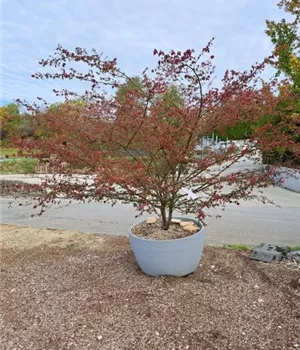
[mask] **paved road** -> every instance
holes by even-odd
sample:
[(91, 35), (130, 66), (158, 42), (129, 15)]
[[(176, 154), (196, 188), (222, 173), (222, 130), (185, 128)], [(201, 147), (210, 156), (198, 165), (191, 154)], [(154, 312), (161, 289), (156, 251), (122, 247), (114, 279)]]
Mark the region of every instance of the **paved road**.
[[(208, 218), (206, 232), (206, 242), (210, 244), (240, 243), (249, 244), (257, 244), (264, 242), (286, 245), (293, 245), (300, 244), (300, 194), (289, 191), (276, 187), (271, 187), (265, 190), (265, 195), (270, 199), (275, 201), (282, 208), (255, 202), (245, 202), (238, 206), (229, 204), (225, 212), (218, 210), (209, 211), (215, 215), (222, 212), (223, 217), (220, 219)], [(132, 206), (119, 204), (113, 207), (101, 203), (73, 204), (67, 207), (60, 207), (56, 206), (50, 209), (41, 217), (30, 218), (33, 211), (32, 206), (19, 206), (15, 203), (9, 208), (10, 198), (0, 198), (1, 212), (1, 222), (12, 224), (75, 230), (84, 232), (103, 233), (119, 235), (127, 235), (130, 226), (144, 217), (135, 219), (135, 212)]]
[[(245, 171), (259, 169), (263, 166), (259, 163), (254, 163), (253, 160), (244, 157), (229, 168), (225, 170), (222, 174), (223, 175), (243, 170)], [(25, 182), (29, 184), (40, 184), (46, 176), (42, 174), (40, 175), (25, 175), (21, 174), (5, 175), (0, 174), (0, 180), (11, 181), (16, 181)], [(77, 179), (83, 178), (85, 182), (88, 177), (90, 183), (92, 183), (92, 176), (77, 175)], [(221, 166), (214, 166), (214, 170), (218, 172), (221, 168)], [(53, 175), (49, 174), (51, 175), (47, 175), (50, 179)], [(224, 163), (222, 167), (228, 164)]]
[[(206, 242), (216, 244), (233, 243), (256, 244), (263, 242), (286, 245), (293, 245), (300, 244), (300, 194), (276, 187), (270, 187), (263, 192), (269, 199), (274, 201), (280, 208), (267, 204), (256, 202), (243, 202), (240, 206), (228, 205), (226, 211), (214, 210), (208, 211), (212, 215), (222, 214), (222, 219), (208, 218), (206, 232)], [(75, 230), (84, 232), (103, 233), (119, 235), (127, 235), (130, 226), (145, 217), (135, 218), (136, 213), (131, 205), (118, 204), (112, 208), (108, 205), (97, 203), (78, 204), (74, 203), (67, 207), (60, 207), (56, 206), (50, 209), (41, 217), (30, 217), (33, 211), (32, 206), (18, 206), (16, 202), (10, 209), (8, 206), (10, 199), (0, 197), (0, 204), (2, 208), (1, 222), (12, 224)], [(39, 183), (44, 176), (0, 175), (0, 180), (24, 181), (30, 183)], [(231, 172), (248, 169), (255, 169), (262, 166), (259, 164), (255, 164), (245, 158), (226, 171)]]

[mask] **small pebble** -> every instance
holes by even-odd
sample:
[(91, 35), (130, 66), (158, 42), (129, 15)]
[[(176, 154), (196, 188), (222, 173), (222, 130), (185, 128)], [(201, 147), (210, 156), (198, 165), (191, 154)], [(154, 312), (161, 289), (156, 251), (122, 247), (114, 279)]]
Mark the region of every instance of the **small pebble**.
[(157, 222), (157, 218), (153, 217), (149, 217), (148, 219), (147, 217), (146, 223), (149, 224), (153, 224)]
[(182, 221), (180, 224), (181, 227), (190, 226), (188, 225), (192, 225), (195, 224), (191, 221)]
[(194, 233), (198, 231), (200, 229), (197, 227), (193, 224), (189, 225), (183, 226), (183, 230), (187, 231), (191, 233)]

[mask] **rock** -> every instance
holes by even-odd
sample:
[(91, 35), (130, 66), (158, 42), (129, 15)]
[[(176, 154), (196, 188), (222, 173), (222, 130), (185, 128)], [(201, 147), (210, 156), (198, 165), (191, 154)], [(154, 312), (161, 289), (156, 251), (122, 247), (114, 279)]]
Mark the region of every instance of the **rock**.
[(157, 222), (157, 218), (153, 217), (149, 217), (148, 219), (147, 217), (146, 223), (149, 224), (153, 224)]
[(191, 225), (187, 225), (183, 227), (184, 230), (189, 232), (192, 233), (196, 233), (199, 229), (200, 228), (196, 226), (193, 224), (189, 224)]
[(298, 262), (295, 260), (290, 259), (290, 261), (287, 257), (281, 261), (281, 265), (282, 264), (288, 267), (288, 268), (300, 270), (300, 266), (299, 262)]
[(180, 224), (181, 222), (181, 220), (179, 219), (171, 219), (171, 223)]
[(289, 261), (293, 261), (300, 262), (300, 250), (296, 251), (293, 251), (288, 253), (286, 256)]
[(277, 251), (282, 253), (283, 255), (287, 255), (291, 250), (291, 248), (287, 246), (283, 247), (277, 246)]
[(180, 226), (182, 227), (194, 225), (195, 224), (191, 221), (181, 221)]

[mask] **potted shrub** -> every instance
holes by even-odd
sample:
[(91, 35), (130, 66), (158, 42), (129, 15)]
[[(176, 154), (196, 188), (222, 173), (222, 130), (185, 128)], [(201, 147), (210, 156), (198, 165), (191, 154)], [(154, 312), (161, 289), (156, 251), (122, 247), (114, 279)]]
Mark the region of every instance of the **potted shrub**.
[[(275, 86), (266, 83), (259, 87), (257, 80), (267, 61), (252, 67), (249, 72), (226, 71), (220, 87), (213, 87), (214, 67), (212, 63), (214, 56), (210, 54), (212, 41), (197, 56), (193, 50), (166, 52), (154, 50), (154, 55), (158, 60), (157, 66), (151, 70), (145, 69), (139, 77), (130, 77), (118, 67), (116, 59), (110, 60), (94, 52), (89, 53), (81, 47), (71, 51), (59, 46), (53, 56), (39, 63), (44, 67), (53, 67), (57, 71), (34, 74), (36, 79), (76, 79), (90, 85), (85, 93), (80, 95), (67, 90), (55, 91), (57, 95), (65, 96), (65, 102), (58, 108), (40, 107), (23, 103), (35, 117), (38, 137), (16, 141), (19, 147), (29, 152), (34, 150), (35, 157), (45, 152), (57, 155), (50, 161), (56, 166), (57, 174), (46, 179), (41, 185), (43, 195), (37, 198), (37, 205), (41, 205), (41, 213), (63, 195), (71, 200), (94, 200), (114, 204), (118, 201), (132, 203), (139, 213), (147, 212), (151, 216), (148, 220), (133, 227), (130, 233), (130, 239), (137, 260), (143, 270), (150, 275), (185, 275), (194, 271), (199, 264), (204, 242), (205, 209), (232, 203), (238, 204), (241, 199), (265, 199), (262, 195), (253, 193), (254, 187), (268, 186), (269, 176), (259, 168), (246, 171), (234, 169), (233, 165), (241, 159), (253, 157), (253, 161), (258, 162), (255, 142), (239, 150), (233, 143), (222, 152), (218, 152), (214, 147), (208, 147), (195, 158), (195, 146), (200, 144), (201, 138), (226, 129), (243, 120), (258, 120), (267, 113), (272, 113), (276, 98), (272, 91)], [(87, 169), (85, 174), (79, 175), (71, 171), (75, 168)], [(78, 71), (75, 67), (84, 68), (84, 64), (88, 70)], [(69, 164), (68, 168), (61, 166), (65, 162)], [(186, 221), (190, 222), (186, 228)]]

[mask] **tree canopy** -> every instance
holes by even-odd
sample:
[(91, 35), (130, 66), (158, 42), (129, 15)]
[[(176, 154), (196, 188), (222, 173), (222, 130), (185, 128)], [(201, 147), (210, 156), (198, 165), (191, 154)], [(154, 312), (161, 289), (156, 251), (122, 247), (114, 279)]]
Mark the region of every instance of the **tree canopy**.
[[(266, 186), (270, 180), (268, 174), (257, 171), (226, 173), (229, 166), (243, 157), (255, 157), (256, 144), (249, 144), (248, 148), (240, 149), (233, 145), (222, 153), (209, 149), (199, 158), (195, 158), (194, 149), (200, 137), (208, 135), (217, 129), (221, 131), (244, 121), (256, 122), (268, 114), (272, 115), (279, 102), (274, 92), (277, 87), (271, 82), (258, 87), (256, 82), (268, 61), (252, 66), (249, 71), (239, 72), (228, 70), (223, 78), (221, 87), (213, 87), (214, 67), (213, 62), (214, 56), (209, 53), (213, 42), (209, 42), (197, 55), (194, 50), (164, 52), (157, 50), (153, 52), (158, 64), (151, 70), (144, 69), (139, 78), (129, 76), (117, 64), (117, 59), (103, 59), (102, 55), (78, 47), (73, 51), (59, 46), (53, 56), (41, 61), (42, 66), (50, 68), (51, 73), (36, 73), (35, 78), (74, 79), (91, 84), (86, 92), (83, 106), (69, 103), (72, 92), (62, 90), (67, 101), (58, 108), (42, 110), (36, 106), (27, 105), (31, 110), (40, 129), (51, 130), (51, 137), (44, 135), (36, 139), (20, 140), (19, 147), (29, 152), (34, 150), (36, 158), (46, 153), (55, 154), (51, 164), (57, 167), (57, 176), (46, 180), (41, 186), (48, 191), (37, 200), (43, 209), (63, 194), (69, 198), (83, 201), (93, 199), (114, 204), (118, 201), (132, 203), (141, 212), (157, 212), (161, 215), (164, 229), (168, 229), (174, 211), (178, 210), (185, 214), (194, 213), (199, 219), (204, 220), (204, 208), (222, 206), (228, 203), (238, 203), (241, 198), (266, 200), (252, 192), (254, 186)], [(86, 168), (86, 177), (79, 177), (72, 171), (74, 165)], [(81, 62), (89, 68), (83, 73), (72, 66), (73, 62)], [(109, 95), (102, 89), (103, 85), (116, 89), (115, 95)], [(186, 194), (186, 188), (192, 188), (194, 195), (193, 200)], [(137, 155), (136, 150), (144, 152)]]
[(291, 82), (294, 89), (299, 92), (300, 90), (300, 35), (299, 31), (300, 17), (300, 3), (296, 0), (281, 0), (278, 4), (279, 7), (284, 9), (284, 11), (292, 18), (290, 22), (285, 19), (282, 19), (278, 22), (267, 20), (266, 22), (267, 28), (266, 32), (274, 45), (274, 49), (277, 55), (277, 60), (273, 63), (277, 70), (278, 74), (283, 73)]

